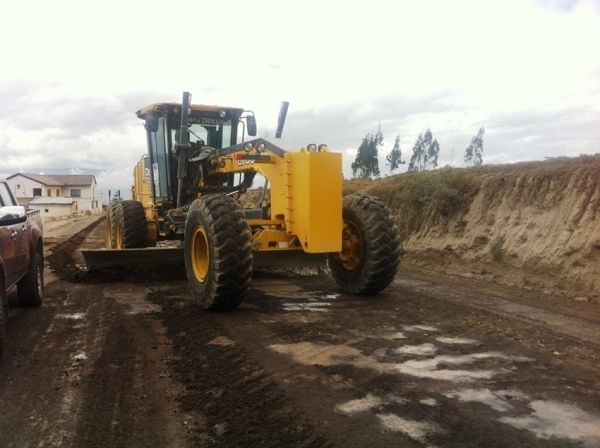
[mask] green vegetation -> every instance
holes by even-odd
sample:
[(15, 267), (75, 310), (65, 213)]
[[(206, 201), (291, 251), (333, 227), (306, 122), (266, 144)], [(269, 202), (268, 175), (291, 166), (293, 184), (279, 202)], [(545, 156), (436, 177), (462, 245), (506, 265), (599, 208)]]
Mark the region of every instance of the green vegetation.
[(433, 135), (429, 128), (428, 128), (424, 134), (420, 134), (417, 139), (413, 148), (413, 152), (408, 169), (409, 172), (420, 171), (430, 169), (435, 169), (438, 165), (438, 159), (440, 148), (439, 144), (436, 139), (433, 139)]
[(400, 165), (405, 163), (405, 161), (402, 161), (402, 153), (400, 147), (400, 137), (401, 136), (397, 135), (394, 146), (391, 152), (387, 154), (386, 159), (388, 163), (386, 165), (390, 166), (390, 175), (392, 175), (395, 170), (399, 168)]
[(470, 165), (482, 165), (483, 141), (483, 135), (485, 134), (485, 130), (483, 126), (479, 129), (477, 134), (472, 138), (470, 145), (466, 148), (464, 158), (465, 162)]
[(463, 169), (446, 166), (440, 170), (415, 172), (399, 175), (376, 181), (366, 182), (349, 181), (344, 184), (344, 194), (349, 194), (360, 191), (375, 195), (382, 199), (393, 211), (397, 218), (397, 223), (400, 228), (402, 238), (406, 237), (411, 233), (419, 230), (428, 217), (437, 216), (437, 219), (447, 219), (457, 212), (468, 208), (472, 195), (476, 190)]
[(378, 132), (374, 135), (368, 133), (363, 139), (358, 149), (355, 161), (351, 165), (353, 177), (367, 178), (376, 177), (380, 177), (378, 154), (380, 148), (383, 144), (384, 139), (381, 130), (381, 126), (379, 126)]

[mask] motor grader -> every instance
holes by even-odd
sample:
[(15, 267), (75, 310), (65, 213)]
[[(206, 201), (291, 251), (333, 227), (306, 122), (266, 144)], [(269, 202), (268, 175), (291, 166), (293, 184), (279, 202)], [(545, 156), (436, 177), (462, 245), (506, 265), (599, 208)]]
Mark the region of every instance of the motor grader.
[[(206, 309), (227, 309), (237, 307), (246, 297), (254, 267), (328, 266), (341, 291), (370, 296), (389, 286), (397, 271), (400, 252), (398, 231), (391, 213), (379, 199), (361, 193), (342, 198), (342, 154), (329, 151), (326, 145), (309, 144), (299, 149), (280, 139), (289, 103), (282, 103), (275, 138), (254, 138), (245, 142), (245, 135), (256, 137), (256, 122), (253, 112), (238, 108), (191, 104), (191, 95), (185, 92), (181, 103), (156, 103), (138, 110), (137, 115), (145, 123), (148, 151), (135, 166), (133, 176), (132, 199), (112, 202), (106, 211), (106, 250), (83, 251), (89, 269), (111, 265), (179, 261), (183, 255), (187, 277), (194, 297), (199, 305)], [(258, 173), (266, 180), (257, 208), (243, 209), (238, 200), (252, 185)], [(169, 241), (177, 242), (175, 246), (163, 247)]]

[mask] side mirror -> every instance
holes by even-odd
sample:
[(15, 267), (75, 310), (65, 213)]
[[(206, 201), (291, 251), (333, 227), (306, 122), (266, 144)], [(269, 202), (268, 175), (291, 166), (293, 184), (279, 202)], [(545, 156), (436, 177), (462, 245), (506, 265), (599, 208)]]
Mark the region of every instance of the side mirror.
[(247, 123), (247, 132), (249, 136), (256, 136), (257, 132), (257, 128), (256, 121), (255, 117), (253, 115), (249, 115), (246, 117)]
[(25, 207), (21, 206), (6, 206), (0, 208), (0, 225), (11, 225), (21, 223), (26, 221), (27, 219)]
[(148, 132), (157, 132), (158, 130), (158, 115), (152, 110), (150, 110), (146, 112), (145, 119), (145, 127)]

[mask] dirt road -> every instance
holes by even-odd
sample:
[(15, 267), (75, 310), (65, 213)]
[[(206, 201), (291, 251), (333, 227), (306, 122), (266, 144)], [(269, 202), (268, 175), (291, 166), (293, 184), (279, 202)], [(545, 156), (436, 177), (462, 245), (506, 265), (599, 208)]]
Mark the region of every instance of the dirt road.
[(549, 296), (482, 283), (469, 279), (445, 277), (403, 266), (393, 285), (378, 297), (366, 298), (341, 294), (329, 276), (254, 279), (246, 302), (232, 313), (207, 313), (193, 304), (182, 272), (132, 270), (101, 274), (83, 273), (76, 264), (82, 262), (75, 249), (102, 245), (103, 225), (95, 226), (93, 217), (55, 229), (48, 228), (46, 256), (48, 282), (44, 306), (36, 309), (12, 308), (7, 326), (7, 349), (0, 363), (0, 447), (194, 447), (286, 447), (421, 447), (549, 447), (600, 446), (600, 308), (596, 304), (560, 301)]

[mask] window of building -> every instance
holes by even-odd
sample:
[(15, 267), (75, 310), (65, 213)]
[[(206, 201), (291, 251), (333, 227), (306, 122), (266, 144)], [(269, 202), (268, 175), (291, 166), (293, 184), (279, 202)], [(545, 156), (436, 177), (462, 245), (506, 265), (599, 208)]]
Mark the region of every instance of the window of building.
[(49, 211), (49, 209), (45, 209), (45, 213), (48, 213)]
[(40, 188), (33, 188), (33, 194), (34, 198), (36, 196), (42, 196), (42, 189)]
[(71, 197), (80, 197), (81, 195), (81, 190), (79, 189), (71, 189)]
[(51, 189), (47, 189), (47, 196), (50, 197), (51, 197)]
[(60, 195), (60, 190), (58, 189), (56, 189), (56, 197), (59, 197)]

